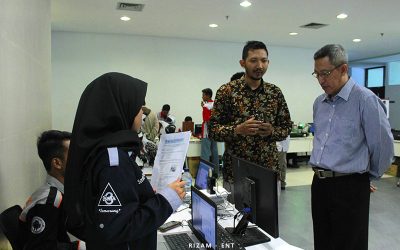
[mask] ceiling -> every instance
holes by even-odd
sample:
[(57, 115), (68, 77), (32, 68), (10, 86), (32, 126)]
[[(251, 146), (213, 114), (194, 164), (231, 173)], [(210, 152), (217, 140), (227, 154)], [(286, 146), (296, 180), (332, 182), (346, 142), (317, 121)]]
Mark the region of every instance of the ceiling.
[[(248, 40), (260, 40), (271, 46), (307, 48), (316, 50), (326, 44), (331, 43), (338, 43), (343, 45), (349, 52), (350, 61), (400, 53), (400, 17), (399, 12), (400, 0), (286, 0), (248, 0), (253, 4), (245, 9), (238, 4), (243, 0), (89, 0), (52, 0), (52, 31), (63, 31), (127, 34), (215, 41), (234, 42), (243, 43)], [(140, 3), (145, 5), (142, 12), (116, 10), (117, 2)], [(312, 22), (329, 25), (319, 29), (307, 29), (298, 27)], [(335, 17), (342, 12), (348, 14), (348, 19), (340, 20)], [(124, 22), (119, 19), (123, 14), (132, 17), (130, 21)], [(211, 23), (217, 23), (219, 27), (212, 29), (207, 26)], [(299, 32), (298, 36), (289, 36), (289, 32)], [(355, 38), (359, 38), (363, 41), (358, 43), (351, 42)]]

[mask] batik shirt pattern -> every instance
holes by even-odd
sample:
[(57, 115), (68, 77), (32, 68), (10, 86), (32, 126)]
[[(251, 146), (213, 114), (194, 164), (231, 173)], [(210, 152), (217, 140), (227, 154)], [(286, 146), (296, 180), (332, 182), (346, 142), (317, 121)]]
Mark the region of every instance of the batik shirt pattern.
[[(225, 147), (223, 171), (224, 180), (233, 182), (233, 175), (231, 155), (235, 155), (265, 167), (269, 168), (276, 169), (278, 165), (278, 156), (276, 146), (276, 141), (280, 141), (285, 139), (291, 131), (292, 123), (286, 101), (281, 91), (276, 85), (262, 81), (262, 83), (257, 89), (253, 90), (246, 84), (244, 78), (242, 78), (223, 85), (218, 89), (215, 100), (210, 121), (210, 136), (213, 140), (225, 142)], [(259, 120), (263, 120), (271, 123), (274, 129), (272, 135), (267, 137), (235, 135), (234, 128), (238, 125), (251, 118), (252, 116)]]

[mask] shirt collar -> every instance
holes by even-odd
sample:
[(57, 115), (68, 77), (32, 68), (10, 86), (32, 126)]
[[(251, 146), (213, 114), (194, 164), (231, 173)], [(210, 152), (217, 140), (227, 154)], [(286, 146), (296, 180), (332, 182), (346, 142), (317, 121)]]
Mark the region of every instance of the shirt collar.
[(49, 175), (47, 175), (46, 180), (47, 183), (51, 186), (53, 186), (57, 188), (60, 192), (64, 194), (64, 185), (58, 180), (54, 177)]
[[(333, 99), (337, 99), (335, 98), (339, 97), (345, 100), (346, 101), (348, 101), (350, 93), (352, 89), (355, 84), (354, 80), (350, 77), (349, 78), (349, 79), (345, 84), (337, 95), (332, 98)], [(323, 100), (321, 101), (328, 101), (329, 99), (328, 95), (325, 92)]]
[(261, 79), (261, 83), (259, 87), (256, 89), (252, 90), (249, 85), (245, 82), (245, 78), (243, 76), (241, 79), (241, 88), (242, 90), (246, 89), (254, 91), (259, 91), (261, 88), (265, 93), (266, 91), (266, 82), (263, 81), (263, 79)]

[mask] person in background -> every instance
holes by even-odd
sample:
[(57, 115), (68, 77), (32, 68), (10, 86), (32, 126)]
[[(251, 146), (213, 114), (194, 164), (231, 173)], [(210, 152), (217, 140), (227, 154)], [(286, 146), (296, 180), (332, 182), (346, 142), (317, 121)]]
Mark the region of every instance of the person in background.
[(264, 43), (257, 41), (248, 41), (243, 49), (240, 65), (245, 69), (245, 75), (241, 78), (222, 85), (217, 92), (210, 121), (209, 137), (216, 141), (225, 141), (224, 164), (223, 169), (224, 188), (231, 192), (229, 199), (233, 201), (234, 194), (233, 183), (232, 155), (242, 158), (268, 168), (274, 169), (278, 169), (278, 157), (276, 145), (276, 141), (284, 140), (290, 133), (292, 125), (288, 108), (284, 97), (280, 89), (275, 85), (264, 81), (262, 77), (266, 72), (269, 64), (268, 51)]
[(152, 142), (157, 144), (159, 140), (158, 134), (159, 128), (159, 122), (157, 117), (155, 113), (151, 111), (152, 110), (144, 106), (142, 108), (144, 117), (143, 120), (141, 128), (142, 133), (145, 135), (148, 140)]
[(186, 116), (184, 119), (185, 122), (192, 122), (193, 120), (191, 116)]
[(168, 117), (167, 117), (166, 121), (159, 121), (160, 126), (159, 129), (159, 135), (174, 133), (176, 132), (175, 120), (172, 119), (174, 118)]
[(137, 164), (142, 167), (146, 166), (152, 167), (154, 164), (154, 162), (157, 151), (158, 146), (157, 145), (159, 141), (159, 133), (158, 135), (159, 127), (159, 122), (155, 113), (151, 111), (152, 110), (148, 108), (144, 106), (142, 108), (143, 112), (142, 119), (141, 132), (138, 137), (142, 139), (142, 148), (138, 156), (140, 160), (136, 159)]
[[(187, 116), (184, 118), (184, 122), (182, 123), (182, 127), (178, 129), (177, 133), (178, 132), (182, 132), (185, 131), (185, 128), (183, 127), (184, 123), (189, 122), (193, 124), (194, 126), (193, 121), (193, 120), (191, 116)], [(191, 129), (192, 134), (193, 136), (193, 132)]]
[(276, 142), (278, 154), (278, 162), (279, 160), (278, 169), (280, 177), (281, 189), (281, 190), (285, 190), (286, 188), (286, 176), (287, 164), (287, 160), (286, 158), (289, 147), (290, 138), (290, 134), (285, 140)]
[(234, 74), (233, 74), (230, 79), (230, 81), (238, 80), (238, 79), (242, 78), (245, 74), (245, 72), (238, 72)]
[(167, 120), (169, 116), (170, 118), (170, 105), (168, 104), (164, 104), (162, 107), (162, 108), (161, 112), (157, 113), (157, 117), (159, 121), (163, 121), (168, 122)]
[(315, 127), (312, 152), (310, 162), (315, 173), (313, 179), (311, 189), (311, 199), (314, 239), (315, 250), (338, 249), (342, 250), (347, 249), (368, 249), (368, 232), (370, 193), (375, 188), (369, 183), (373, 179), (380, 178), (384, 172), (390, 165), (394, 154), (393, 139), (384, 104), (375, 94), (366, 88), (357, 84), (349, 75), (348, 57), (343, 47), (337, 44), (329, 44), (318, 50), (314, 55), (314, 71), (312, 75), (317, 78), (318, 82), (325, 93), (317, 97), (313, 106), (313, 120)]
[(219, 176), (219, 157), (218, 153), (217, 142), (209, 138), (209, 123), (211, 116), (211, 111), (213, 107), (214, 102), (212, 99), (213, 92), (210, 88), (202, 89), (202, 99), (201, 103), (203, 120), (202, 124), (201, 145), (201, 158), (207, 161), (211, 161), (215, 166), (214, 175)]
[(47, 173), (46, 182), (30, 196), (25, 205), (22, 212), (19, 217), (22, 230), (21, 234), (24, 242), (24, 249), (46, 249), (50, 250), (59, 249), (86, 249), (84, 241), (71, 241), (67, 233), (67, 229), (65, 224), (66, 216), (65, 212), (63, 211), (64, 179), (71, 133), (63, 131), (53, 130), (44, 131), (38, 138), (37, 143), (38, 154), (42, 161)]
[(157, 246), (157, 230), (182, 203), (185, 192), (183, 187), (185, 182), (177, 180), (155, 192), (144, 174), (135, 162), (136, 157), (140, 148), (140, 140), (138, 136), (142, 121), (142, 106), (144, 102), (147, 89), (147, 83), (127, 75), (113, 72), (104, 74), (96, 79), (86, 87), (80, 99), (75, 118), (72, 135), (66, 175), (65, 196), (66, 208), (73, 223), (84, 218), (86, 233), (86, 244), (88, 249), (103, 250), (123, 250), (144, 249), (155, 250)]

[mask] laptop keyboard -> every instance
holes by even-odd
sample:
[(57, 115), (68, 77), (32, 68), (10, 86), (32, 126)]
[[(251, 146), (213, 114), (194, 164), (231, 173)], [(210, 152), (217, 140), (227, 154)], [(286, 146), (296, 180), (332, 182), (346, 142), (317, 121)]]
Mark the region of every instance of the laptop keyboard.
[(222, 226), (218, 224), (217, 231), (217, 235), (219, 243), (220, 246), (221, 244), (221, 248), (227, 248), (237, 250), (244, 250), (245, 248), (239, 245), (236, 241), (231, 235), (230, 233), (225, 230)]
[[(245, 248), (239, 245), (232, 237), (220, 224), (217, 224), (217, 241), (219, 246), (220, 247), (216, 249), (221, 249), (240, 250), (245, 250)], [(192, 229), (193, 227), (192, 220), (189, 220), (188, 223), (189, 227)]]
[(191, 239), (187, 233), (181, 233), (177, 234), (166, 235), (162, 236), (164, 237), (170, 249), (177, 250), (186, 250), (192, 248), (189, 246), (193, 246), (194, 244), (193, 240)]

